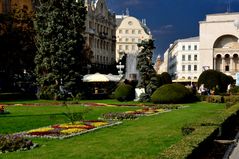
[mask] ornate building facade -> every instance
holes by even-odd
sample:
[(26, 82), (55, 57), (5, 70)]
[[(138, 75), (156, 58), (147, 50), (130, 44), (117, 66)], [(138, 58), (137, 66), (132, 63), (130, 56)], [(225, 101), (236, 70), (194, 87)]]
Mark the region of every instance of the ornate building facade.
[(146, 25), (146, 21), (144, 20), (140, 21), (136, 18), (128, 15), (117, 15), (116, 17), (117, 23), (116, 38), (117, 36), (116, 47), (116, 61), (118, 61), (122, 52), (128, 54), (138, 54), (139, 50), (137, 44), (144, 40), (152, 39), (152, 37), (151, 33), (149, 29)]
[(106, 0), (85, 0), (85, 5), (87, 8), (87, 16), (85, 26), (86, 24), (86, 30), (85, 35), (87, 44), (88, 44), (93, 52), (92, 66), (91, 70), (98, 71), (100, 72), (106, 70), (115, 63), (115, 56), (116, 38), (115, 34), (116, 30), (116, 23), (115, 14), (111, 13), (108, 9), (106, 2)]
[[(198, 77), (204, 70), (211, 69), (219, 71), (231, 76), (236, 80), (236, 75), (239, 71), (239, 13), (223, 13), (219, 14), (212, 14), (206, 15), (206, 20), (199, 22), (200, 28), (199, 33), (199, 37), (192, 38), (175, 41), (169, 48), (165, 53), (164, 60), (161, 67), (167, 66), (167, 70), (172, 76), (176, 81), (189, 80), (195, 80), (196, 83)], [(190, 49), (191, 51), (185, 49), (189, 48), (189, 44), (192, 45)], [(194, 59), (197, 54), (197, 60)], [(194, 49), (195, 46), (198, 49)]]
[(222, 14), (215, 14), (207, 15), (205, 21), (200, 21), (200, 55), (201, 71), (208, 69), (212, 69), (220, 71), (232, 76), (235, 78), (235, 74), (239, 71), (239, 41), (238, 43), (239, 35), (239, 24), (235, 22), (239, 21), (239, 13), (224, 13)]

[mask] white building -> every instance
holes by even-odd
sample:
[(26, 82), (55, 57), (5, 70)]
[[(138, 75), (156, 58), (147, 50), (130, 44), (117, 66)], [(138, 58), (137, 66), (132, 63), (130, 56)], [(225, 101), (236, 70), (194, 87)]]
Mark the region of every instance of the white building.
[(199, 37), (191, 37), (193, 38), (181, 39), (180, 39), (171, 44), (169, 49), (168, 50), (168, 72), (173, 78), (175, 82), (195, 82), (198, 78), (200, 74), (199, 67), (200, 63), (199, 62)]
[(174, 42), (165, 53), (162, 69), (165, 65), (169, 74), (171, 74), (175, 82), (183, 82), (196, 81), (202, 72), (207, 69), (213, 69), (224, 73), (232, 76), (235, 80), (235, 75), (239, 70), (239, 13), (223, 13), (221, 14), (211, 14), (206, 16), (206, 20), (199, 22), (200, 26), (199, 37), (190, 38), (186, 39), (181, 39)]
[(93, 66), (92, 70), (103, 70), (108, 68), (106, 67), (115, 63), (115, 52), (116, 38), (115, 34), (116, 30), (116, 23), (115, 14), (112, 13), (108, 10), (106, 0), (85, 0), (85, 5), (87, 9), (87, 13), (85, 25), (86, 25), (86, 34), (85, 32), (86, 40), (87, 44), (88, 44), (93, 52), (93, 58), (92, 60)]
[(140, 21), (136, 18), (128, 15), (117, 15), (116, 18), (117, 22), (116, 37), (116, 61), (118, 61), (120, 57), (118, 56), (122, 53), (131, 54), (138, 54), (139, 50), (137, 44), (144, 40), (152, 39), (152, 35), (151, 35), (150, 31), (146, 25), (146, 21), (144, 20)]
[(238, 56), (239, 54), (239, 45), (238, 41), (239, 35), (239, 26), (238, 22), (239, 18), (239, 13), (224, 13), (222, 14), (215, 14), (207, 15), (205, 21), (200, 21), (200, 66), (201, 64), (200, 70), (201, 72), (206, 68), (217, 70), (233, 76), (235, 79), (235, 73), (239, 71), (239, 60)]

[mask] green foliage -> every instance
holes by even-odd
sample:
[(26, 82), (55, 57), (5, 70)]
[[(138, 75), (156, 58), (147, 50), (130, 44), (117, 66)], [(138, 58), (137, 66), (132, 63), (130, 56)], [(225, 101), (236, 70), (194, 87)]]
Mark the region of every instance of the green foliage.
[(69, 91), (74, 95), (78, 93), (80, 89), (81, 74), (83, 61), (87, 60), (84, 52), (90, 52), (88, 48), (85, 45), (85, 41), (83, 35), (82, 35), (85, 29), (84, 24), (85, 26), (86, 11), (83, 1), (76, 2), (75, 0), (52, 0), (48, 1), (42, 1), (36, 13), (36, 17), (35, 26), (37, 33), (36, 39), (37, 47), (37, 53), (35, 58), (36, 68), (35, 70), (37, 78), (37, 84), (39, 85), (41, 97), (45, 97), (53, 99), (58, 99), (65, 96)]
[(137, 68), (139, 71), (141, 79), (140, 80), (138, 84), (138, 87), (141, 88), (145, 88), (145, 90), (146, 94), (151, 95), (156, 88), (157, 88), (157, 83), (156, 85), (157, 80), (156, 77), (156, 73), (153, 67), (152, 58), (153, 54), (153, 50), (155, 49), (154, 45), (154, 41), (150, 39), (151, 40), (146, 41), (142, 41), (138, 46), (141, 50), (138, 55), (137, 58), (138, 62), (137, 63)]
[(34, 146), (31, 140), (26, 139), (21, 136), (17, 135), (0, 135), (0, 153), (11, 152), (19, 150), (27, 150), (32, 149), (30, 148)]
[[(15, 6), (10, 12), (4, 14), (0, 14), (0, 46), (1, 50), (0, 59), (0, 66), (1, 70), (0, 79), (1, 81), (5, 81), (2, 87), (3, 91), (7, 91), (20, 89), (24, 85), (22, 84), (18, 85), (18, 83), (29, 82), (27, 83), (31, 84), (35, 81), (33, 75), (34, 75), (32, 71), (35, 68), (34, 59), (36, 51), (35, 40), (34, 41), (35, 32), (33, 24), (34, 17), (34, 13), (29, 11), (26, 7), (20, 9)], [(23, 73), (24, 69), (28, 73), (26, 74)], [(25, 78), (27, 77), (32, 77), (29, 79)]]
[(67, 112), (64, 113), (64, 114), (73, 125), (76, 121), (80, 121), (85, 119), (86, 114), (90, 112), (92, 110), (89, 108), (85, 109), (80, 111), (81, 112), (75, 112), (71, 111), (69, 107), (66, 105), (65, 105)]
[(134, 88), (130, 85), (128, 84), (122, 83), (116, 88), (114, 96), (116, 97), (114, 98), (120, 101), (130, 101), (134, 99), (135, 97), (135, 92)]
[(103, 117), (103, 119), (110, 120), (132, 120), (137, 118), (138, 117), (134, 114), (124, 113), (113, 112), (109, 112), (111, 113), (107, 113), (102, 115)]
[(205, 86), (205, 88), (212, 89), (214, 89), (218, 87), (220, 93), (221, 92), (226, 92), (227, 88), (228, 85), (233, 83), (233, 78), (230, 76), (228, 76), (221, 72), (214, 70), (207, 70), (203, 72), (202, 72), (198, 80), (198, 86), (201, 86), (199, 85), (204, 84)]
[(194, 98), (192, 94), (187, 88), (180, 84), (175, 83), (173, 84), (168, 84), (164, 85), (159, 88), (153, 93), (151, 97), (152, 101), (152, 102), (157, 103), (182, 103), (191, 102)]
[(193, 125), (185, 124), (181, 129), (181, 131), (184, 137), (185, 136), (191, 134), (194, 130), (195, 132), (195, 127), (194, 129)]
[(224, 97), (219, 95), (214, 95), (212, 96), (206, 96), (206, 101), (210, 103), (224, 103)]
[(169, 73), (165, 72), (161, 73), (163, 74), (159, 74), (157, 75), (158, 87), (159, 87), (165, 84), (172, 84), (172, 79)]
[(230, 93), (233, 95), (238, 95), (239, 93), (239, 86), (234, 86), (236, 87), (232, 87), (230, 90)]

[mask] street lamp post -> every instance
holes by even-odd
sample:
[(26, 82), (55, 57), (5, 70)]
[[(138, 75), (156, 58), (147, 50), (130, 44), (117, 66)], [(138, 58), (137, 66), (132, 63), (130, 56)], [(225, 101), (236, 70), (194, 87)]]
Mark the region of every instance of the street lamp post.
[(120, 70), (118, 72), (121, 77), (123, 74), (122, 68), (123, 70), (125, 66), (121, 64), (121, 62), (118, 63), (120, 64), (115, 67)]

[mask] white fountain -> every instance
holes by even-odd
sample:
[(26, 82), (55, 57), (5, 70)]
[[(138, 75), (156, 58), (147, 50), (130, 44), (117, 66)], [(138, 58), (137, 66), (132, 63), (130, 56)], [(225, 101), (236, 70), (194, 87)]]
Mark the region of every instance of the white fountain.
[(139, 71), (137, 69), (137, 55), (135, 54), (127, 54), (126, 63), (126, 67), (125, 78), (129, 80), (139, 80)]
[[(129, 80), (138, 80), (138, 81), (140, 80), (139, 71), (137, 69), (137, 54), (127, 54), (126, 63), (126, 67), (125, 78)], [(146, 93), (145, 92), (144, 88), (135, 88), (135, 101), (137, 101), (141, 98), (139, 98), (142, 93)]]

